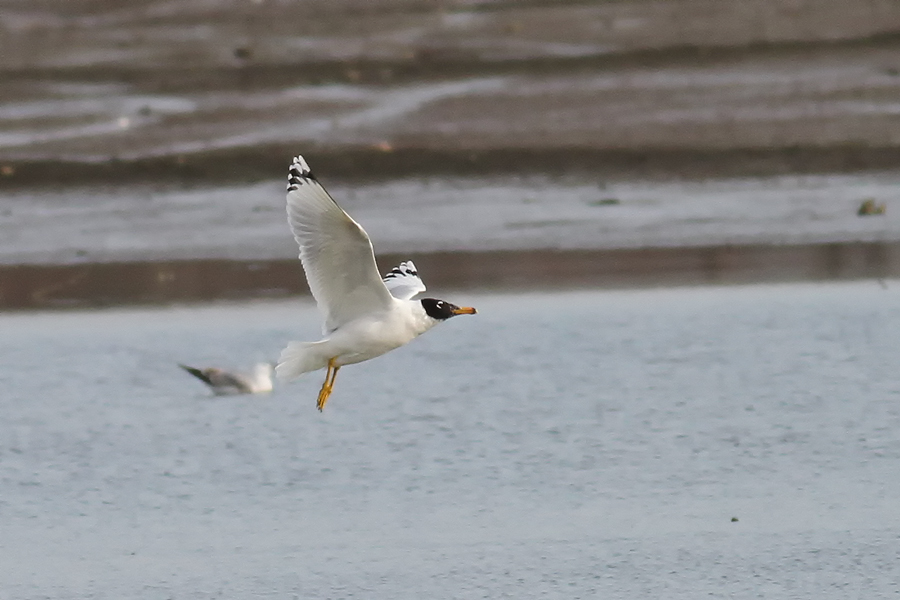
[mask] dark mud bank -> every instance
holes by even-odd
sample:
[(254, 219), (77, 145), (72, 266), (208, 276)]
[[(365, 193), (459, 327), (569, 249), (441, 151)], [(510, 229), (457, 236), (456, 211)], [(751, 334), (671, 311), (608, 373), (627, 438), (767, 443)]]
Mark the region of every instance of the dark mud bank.
[(858, 145), (831, 147), (741, 148), (720, 150), (672, 149), (620, 150), (571, 147), (545, 149), (442, 150), (407, 148), (388, 151), (369, 147), (340, 149), (318, 148), (313, 144), (275, 144), (257, 148), (240, 148), (203, 152), (189, 155), (92, 162), (57, 160), (5, 160), (2, 181), (6, 189), (57, 187), (63, 185), (178, 184), (192, 186), (259, 181), (281, 177), (285, 158), (302, 152), (316, 156), (316, 171), (344, 181), (379, 181), (412, 176), (471, 176), (544, 174), (554, 176), (586, 174), (612, 178), (639, 179), (758, 177), (788, 174), (848, 173), (893, 170), (900, 162), (900, 147), (873, 147)]
[[(565, 288), (613, 288), (770, 282), (900, 278), (900, 242), (886, 243), (846, 243), (795, 245), (762, 245), (571, 251), (549, 251), (445, 252), (416, 255), (417, 266), (428, 275), (430, 289), (487, 290), (555, 290)], [(301, 267), (297, 260), (243, 261), (213, 259), (154, 262), (102, 263), (66, 265), (0, 265), (0, 310), (102, 307), (130, 304), (156, 304), (286, 297), (308, 293)], [(393, 264), (405, 257), (383, 255), (378, 258), (381, 265)]]

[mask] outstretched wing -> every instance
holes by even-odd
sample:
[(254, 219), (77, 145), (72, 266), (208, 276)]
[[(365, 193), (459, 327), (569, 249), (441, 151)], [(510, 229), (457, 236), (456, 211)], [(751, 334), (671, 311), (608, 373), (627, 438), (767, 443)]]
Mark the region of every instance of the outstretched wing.
[(329, 333), (344, 324), (367, 314), (387, 308), (392, 301), (391, 295), (379, 276), (370, 239), (362, 227), (343, 211), (314, 177), (301, 155), (293, 159), (288, 178), (287, 209), (289, 223), (300, 249), (299, 255), (312, 293), (325, 320), (325, 332)]
[(393, 296), (398, 299), (405, 300), (411, 299), (417, 294), (425, 291), (426, 287), (418, 275), (416, 267), (412, 261), (407, 261), (401, 263), (386, 274), (383, 280), (385, 285)]

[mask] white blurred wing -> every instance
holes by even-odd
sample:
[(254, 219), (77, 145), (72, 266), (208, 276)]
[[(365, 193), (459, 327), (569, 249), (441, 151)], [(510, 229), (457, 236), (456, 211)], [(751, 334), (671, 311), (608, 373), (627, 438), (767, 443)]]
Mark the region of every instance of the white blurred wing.
[(300, 155), (293, 159), (289, 172), (287, 202), (288, 220), (300, 250), (299, 256), (306, 274), (310, 289), (325, 320), (325, 332), (329, 333), (340, 326), (359, 317), (388, 308), (393, 299), (379, 276), (370, 240), (363, 228), (341, 209), (310, 172), (308, 165)]
[(412, 261), (407, 261), (401, 263), (386, 274), (383, 280), (384, 284), (395, 298), (402, 300), (409, 300), (417, 294), (425, 291), (426, 287), (418, 275), (416, 267)]

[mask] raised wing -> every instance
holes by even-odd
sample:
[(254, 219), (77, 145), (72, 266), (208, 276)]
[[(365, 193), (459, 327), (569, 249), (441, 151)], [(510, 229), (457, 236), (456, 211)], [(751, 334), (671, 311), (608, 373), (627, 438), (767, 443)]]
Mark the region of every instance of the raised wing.
[(346, 323), (367, 314), (387, 308), (392, 301), (391, 295), (379, 276), (370, 239), (362, 227), (341, 209), (314, 177), (302, 156), (296, 156), (289, 170), (287, 201), (288, 220), (300, 250), (299, 256), (306, 274), (310, 289), (325, 320), (325, 333), (329, 333)]
[(409, 300), (417, 294), (425, 291), (426, 287), (418, 275), (416, 267), (412, 261), (407, 261), (401, 263), (386, 274), (383, 280), (385, 285), (394, 297), (403, 300)]

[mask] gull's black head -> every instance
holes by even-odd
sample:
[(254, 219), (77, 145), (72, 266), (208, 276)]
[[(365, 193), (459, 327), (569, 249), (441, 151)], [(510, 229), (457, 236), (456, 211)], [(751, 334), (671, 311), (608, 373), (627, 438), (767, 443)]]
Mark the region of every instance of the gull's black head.
[(437, 320), (445, 320), (457, 315), (464, 314), (476, 314), (477, 311), (471, 307), (461, 307), (445, 301), (432, 298), (425, 298), (420, 301), (427, 315)]

